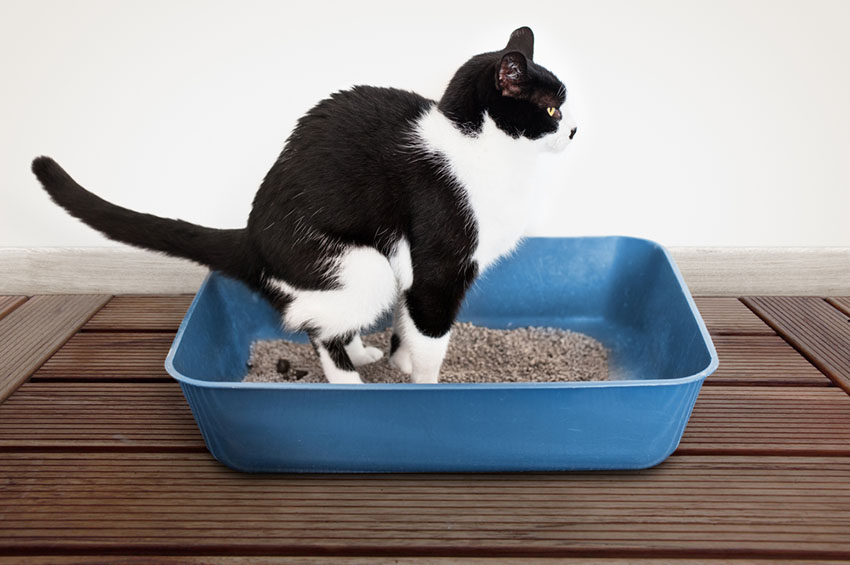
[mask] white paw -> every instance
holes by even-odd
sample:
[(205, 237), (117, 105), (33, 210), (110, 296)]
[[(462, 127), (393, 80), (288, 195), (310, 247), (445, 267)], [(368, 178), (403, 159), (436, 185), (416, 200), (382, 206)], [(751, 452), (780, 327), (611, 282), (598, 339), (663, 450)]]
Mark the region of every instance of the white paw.
[(391, 355), (389, 361), (391, 366), (392, 366), (406, 374), (412, 373), (413, 368), (411, 355), (407, 349), (399, 348), (396, 352)]
[(373, 347), (365, 347), (355, 355), (349, 354), (352, 362), (355, 366), (360, 366), (375, 362), (376, 361), (383, 357), (383, 353), (380, 349)]
[(363, 384), (359, 374), (355, 371), (345, 371), (336, 369), (338, 370), (326, 371), (325, 376), (328, 382), (332, 384)]
[(434, 384), (438, 383), (439, 379), (439, 373), (435, 374), (413, 374), (411, 378), (412, 382), (418, 384)]

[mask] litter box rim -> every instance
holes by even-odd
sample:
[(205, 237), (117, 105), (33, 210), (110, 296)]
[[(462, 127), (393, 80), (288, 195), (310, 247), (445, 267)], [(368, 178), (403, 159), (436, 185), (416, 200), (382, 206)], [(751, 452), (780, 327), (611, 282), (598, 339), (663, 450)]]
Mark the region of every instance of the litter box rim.
[(177, 381), (188, 386), (216, 389), (277, 390), (296, 390), (300, 391), (321, 390), (333, 391), (374, 390), (409, 391), (413, 393), (440, 389), (463, 390), (546, 388), (547, 389), (680, 386), (697, 381), (702, 381), (719, 367), (719, 358), (707, 328), (677, 265), (665, 247), (649, 239), (630, 236), (611, 235), (586, 237), (535, 237), (531, 239), (562, 240), (566, 239), (625, 240), (640, 242), (662, 253), (672, 269), (680, 290), (684, 294), (692, 315), (697, 323), (704, 344), (709, 352), (710, 360), (708, 365), (699, 372), (681, 377), (657, 379), (632, 379), (608, 381), (470, 383), (373, 383), (351, 384), (313, 383), (273, 383), (199, 380), (186, 376), (176, 369), (173, 362), (189, 322), (203, 292), (213, 277), (220, 276), (213, 271), (207, 274), (185, 315), (175, 336), (164, 363), (166, 371)]

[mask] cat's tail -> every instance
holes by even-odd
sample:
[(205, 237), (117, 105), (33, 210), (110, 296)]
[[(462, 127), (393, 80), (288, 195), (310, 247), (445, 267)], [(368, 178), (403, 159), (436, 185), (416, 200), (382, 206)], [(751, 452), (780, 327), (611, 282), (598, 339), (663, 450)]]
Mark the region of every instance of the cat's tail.
[(137, 212), (109, 203), (83, 188), (60, 166), (52, 158), (41, 156), (33, 160), (32, 170), (54, 201), (72, 215), (112, 239), (135, 246), (190, 260), (223, 272), (233, 277), (252, 282), (253, 274), (246, 229), (213, 229), (185, 222)]

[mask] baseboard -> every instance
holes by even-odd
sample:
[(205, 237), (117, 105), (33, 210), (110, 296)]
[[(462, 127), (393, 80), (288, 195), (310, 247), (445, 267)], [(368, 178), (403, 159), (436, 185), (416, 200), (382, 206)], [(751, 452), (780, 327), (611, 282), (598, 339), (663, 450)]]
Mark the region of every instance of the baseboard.
[[(121, 248), (0, 248), (0, 295), (75, 293), (143, 294), (150, 293), (195, 293), (208, 270), (190, 262), (166, 257), (155, 253)], [(802, 295), (835, 296), (850, 295), (850, 248), (838, 247), (806, 248), (678, 247), (671, 247), (670, 251), (681, 271), (693, 295), (708, 296), (781, 295)]]
[(0, 294), (23, 295), (66, 293), (75, 294), (97, 293), (118, 294), (151, 294), (196, 293), (208, 270), (191, 262), (172, 258), (156, 253), (132, 249), (114, 248), (0, 248)]
[(807, 296), (841, 296), (850, 295), (850, 247), (670, 247), (670, 251), (693, 295), (698, 296), (792, 295)]

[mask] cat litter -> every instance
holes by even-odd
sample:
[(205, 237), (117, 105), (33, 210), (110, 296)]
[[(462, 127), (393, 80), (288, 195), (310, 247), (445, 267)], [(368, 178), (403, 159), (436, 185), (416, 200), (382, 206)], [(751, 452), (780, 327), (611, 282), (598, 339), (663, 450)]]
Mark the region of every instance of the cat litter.
[[(467, 322), (454, 325), (446, 357), (440, 373), (440, 382), (449, 383), (550, 382), (587, 381), (607, 380), (608, 376), (607, 351), (602, 344), (586, 335), (562, 329), (535, 327), (501, 330), (482, 327)], [(316, 354), (311, 345), (281, 340), (259, 340), (252, 344), (249, 371), (243, 382), (285, 382), (326, 383)], [(410, 377), (390, 365), (385, 357), (376, 362), (356, 368), (365, 383), (410, 383)], [(386, 353), (389, 349), (390, 329), (364, 336), (364, 344), (377, 347)]]

